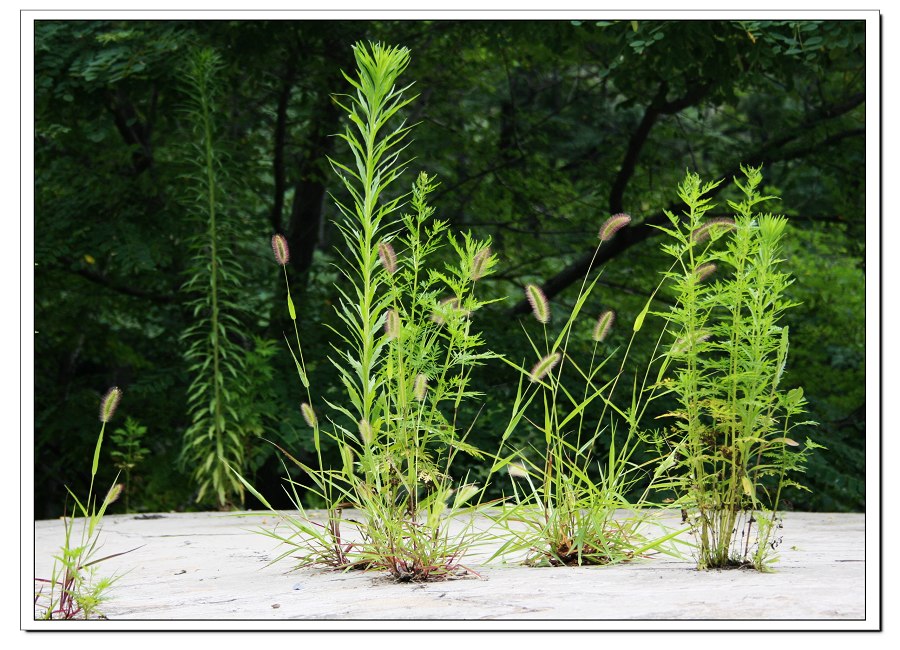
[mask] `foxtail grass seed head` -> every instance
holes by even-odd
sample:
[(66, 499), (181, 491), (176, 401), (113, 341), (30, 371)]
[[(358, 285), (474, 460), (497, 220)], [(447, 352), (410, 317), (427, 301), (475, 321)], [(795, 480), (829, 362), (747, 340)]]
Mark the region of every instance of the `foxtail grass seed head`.
[(100, 422), (107, 423), (112, 418), (122, 396), (122, 392), (120, 388), (116, 387), (111, 387), (104, 396), (101, 402), (100, 417)]
[(541, 288), (533, 284), (528, 284), (525, 288), (526, 297), (531, 307), (534, 317), (540, 322), (545, 324), (549, 322), (551, 315), (549, 304), (545, 295)]
[(446, 322), (445, 316), (447, 316), (450, 310), (455, 308), (459, 301), (454, 297), (448, 297), (439, 301), (431, 316), (432, 321), (439, 325), (444, 325)]
[(722, 232), (736, 228), (734, 220), (727, 217), (717, 217), (709, 220), (691, 234), (691, 242), (698, 243), (707, 240), (711, 235), (711, 231)]
[(611, 310), (607, 310), (600, 315), (593, 330), (592, 339), (596, 342), (601, 342), (605, 340), (609, 334), (613, 326), (615, 319), (615, 312)]
[(112, 486), (107, 494), (104, 499), (104, 504), (107, 506), (113, 503), (120, 497), (124, 487), (124, 484), (119, 483)]
[(347, 445), (341, 445), (339, 448), (340, 453), (343, 463), (343, 470), (346, 475), (352, 475), (353, 471), (355, 456), (351, 447)]
[(439, 302), (436, 308), (432, 313), (431, 320), (439, 325), (443, 325), (447, 322), (445, 317), (454, 318), (458, 316), (468, 316), (471, 312), (462, 308), (460, 300), (452, 296), (443, 299)]
[(300, 406), (302, 415), (304, 419), (308, 426), (312, 428), (316, 428), (317, 424), (317, 418), (315, 413), (312, 407), (308, 403), (304, 402)]
[(374, 441), (374, 434), (370, 423), (365, 419), (361, 419), (358, 423), (359, 432), (363, 443), (367, 446), (371, 446)]
[(713, 274), (714, 274), (717, 269), (717, 265), (714, 263), (706, 263), (696, 268), (695, 272), (697, 277), (697, 281), (701, 282), (705, 280)]
[(395, 339), (399, 337), (401, 326), (399, 313), (394, 309), (390, 309), (386, 311), (385, 328), (385, 333), (389, 339)]
[(279, 265), (284, 266), (289, 262), (290, 256), (289, 249), (286, 238), (279, 234), (277, 234), (272, 237), (272, 247), (276, 261)]
[(671, 352), (678, 355), (687, 353), (692, 347), (706, 341), (710, 338), (710, 334), (706, 333), (702, 333), (694, 337), (693, 342), (689, 342), (687, 337), (679, 339), (674, 343), (671, 349)]
[(413, 394), (416, 400), (420, 402), (424, 401), (427, 392), (428, 382), (426, 375), (419, 373), (415, 378)]
[(628, 214), (622, 213), (617, 213), (606, 220), (599, 230), (599, 238), (604, 242), (610, 241), (620, 229), (627, 225), (631, 222), (631, 218)]
[(378, 254), (382, 265), (389, 275), (393, 275), (397, 270), (397, 256), (391, 244), (386, 242), (381, 242), (378, 246)]
[(559, 362), (561, 357), (559, 352), (556, 352), (543, 357), (532, 369), (529, 376), (530, 381), (534, 383), (541, 381)]
[(508, 473), (512, 478), (526, 478), (528, 475), (528, 473), (524, 466), (518, 463), (510, 463), (507, 465)]
[(491, 255), (491, 250), (489, 246), (480, 251), (474, 256), (472, 264), (471, 275), (472, 281), (476, 281), (485, 276), (487, 265)]
[(466, 484), (459, 487), (456, 491), (456, 495), (453, 504), (453, 508), (456, 509), (464, 505), (481, 490), (476, 484)]

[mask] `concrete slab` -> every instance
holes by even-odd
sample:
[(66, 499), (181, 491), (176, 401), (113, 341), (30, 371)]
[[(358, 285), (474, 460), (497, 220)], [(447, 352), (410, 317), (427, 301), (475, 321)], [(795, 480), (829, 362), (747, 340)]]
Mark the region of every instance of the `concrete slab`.
[[(101, 574), (122, 573), (102, 610), (108, 620), (95, 622), (101, 627), (115, 626), (118, 622), (171, 623), (210, 622), (206, 627), (293, 627), (310, 629), (396, 627), (396, 621), (467, 621), (465, 627), (478, 630), (480, 621), (509, 621), (513, 630), (548, 622), (551, 627), (625, 628), (674, 628), (678, 622), (729, 621), (758, 629), (804, 627), (803, 622), (849, 624), (843, 630), (877, 616), (877, 605), (866, 601), (865, 515), (786, 513), (777, 572), (764, 574), (743, 570), (697, 572), (689, 559), (681, 561), (664, 556), (610, 567), (536, 568), (510, 564), (482, 564), (493, 549), (483, 548), (464, 561), (482, 576), (424, 584), (396, 583), (383, 574), (309, 569), (295, 570), (289, 557), (272, 566), (266, 565), (286, 549), (253, 530), (278, 526), (278, 519), (269, 513), (250, 513), (242, 517), (217, 513), (170, 513), (152, 518), (130, 515), (108, 516), (104, 521), (102, 554), (115, 553), (143, 545), (140, 549), (101, 564)], [(34, 576), (47, 578), (64, 532), (59, 520), (35, 522)], [(35, 623), (42, 630), (59, 622)]]

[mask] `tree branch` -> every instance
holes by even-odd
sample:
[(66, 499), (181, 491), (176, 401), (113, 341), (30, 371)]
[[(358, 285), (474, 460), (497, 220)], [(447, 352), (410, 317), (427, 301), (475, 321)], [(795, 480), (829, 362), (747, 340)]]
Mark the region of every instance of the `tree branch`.
[(294, 81), (294, 72), (293, 57), (290, 57), (283, 77), (277, 105), (276, 122), (274, 131), (273, 158), (273, 203), (270, 217), (270, 221), (274, 232), (283, 232), (282, 220), (286, 188), (286, 180), (284, 156), (287, 127), (287, 112)]
[(640, 154), (653, 127), (661, 115), (674, 114), (700, 101), (711, 89), (710, 85), (696, 85), (683, 96), (675, 100), (667, 102), (666, 97), (668, 90), (668, 82), (661, 82), (656, 94), (647, 107), (638, 126), (632, 134), (630, 139), (618, 173), (611, 188), (609, 198), (609, 210), (611, 214), (622, 212), (624, 195), (627, 185), (634, 173)]
[(332, 142), (331, 134), (337, 132), (340, 122), (340, 116), (329, 95), (322, 92), (313, 113), (319, 116), (310, 135), (309, 149), (298, 165), (290, 216), (286, 234), (291, 252), (291, 268), (301, 272), (307, 271), (312, 264), (313, 252), (318, 244), (323, 202), (326, 194), (326, 185), (322, 174), (316, 163), (327, 158)]
[[(581, 279), (593, 269), (607, 262), (637, 244), (660, 233), (652, 225), (664, 225), (667, 220), (664, 211), (648, 217), (639, 225), (621, 230), (612, 241), (604, 243), (596, 257), (592, 250), (585, 253), (576, 261), (549, 279), (542, 287), (546, 296), (551, 299), (572, 284)], [(809, 128), (850, 111), (864, 101), (856, 96), (838, 105), (827, 107), (785, 135), (767, 143), (745, 158), (744, 164), (766, 164), (800, 158), (825, 146), (832, 146), (848, 138), (864, 135), (865, 130), (858, 128), (845, 130), (802, 148), (787, 150), (783, 146), (800, 138)], [(511, 315), (520, 315), (528, 312), (531, 306), (523, 299), (511, 309)], [(730, 178), (740, 174), (740, 164), (735, 165), (717, 178)], [(669, 212), (676, 212), (682, 204), (674, 203), (667, 207)], [(712, 197), (727, 186), (723, 183), (709, 193)]]
[(175, 302), (177, 297), (177, 292), (172, 292), (172, 294), (163, 295), (141, 290), (129, 285), (120, 285), (114, 282), (105, 276), (99, 274), (86, 269), (76, 269), (75, 273), (80, 276), (91, 282), (99, 285), (118, 293), (160, 304), (171, 304)]
[[(136, 148), (132, 154), (132, 166), (136, 176), (151, 167), (153, 160), (153, 156), (150, 141), (150, 134), (152, 130), (152, 125), (143, 123), (138, 119), (137, 111), (122, 89), (118, 88), (114, 94), (110, 93), (108, 99), (107, 107), (113, 117), (114, 123), (125, 143)], [(155, 112), (155, 92), (151, 100), (151, 107)]]

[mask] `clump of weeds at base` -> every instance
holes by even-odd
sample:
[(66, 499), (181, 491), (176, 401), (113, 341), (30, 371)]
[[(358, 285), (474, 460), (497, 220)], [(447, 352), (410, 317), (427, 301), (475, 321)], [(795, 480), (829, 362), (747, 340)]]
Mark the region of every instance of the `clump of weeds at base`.
[(672, 227), (659, 228), (669, 237), (663, 248), (675, 261), (664, 277), (674, 287), (678, 303), (669, 311), (655, 313), (664, 320), (670, 338), (655, 388), (675, 396), (677, 408), (663, 416), (672, 424), (652, 431), (649, 437), (666, 457), (657, 471), (669, 477), (657, 487), (675, 491), (695, 539), (697, 568), (751, 567), (764, 571), (774, 560), (772, 552), (780, 540), (779, 499), (784, 486), (805, 489), (790, 476), (803, 471), (804, 462), (811, 450), (822, 447), (808, 438), (802, 443), (794, 439), (793, 429), (816, 423), (797, 420), (805, 411), (803, 388), (783, 389), (781, 385), (788, 359), (789, 329), (781, 323), (784, 313), (795, 305), (783, 296), (792, 279), (779, 269), (781, 244), (787, 224), (785, 217), (758, 213), (754, 207), (770, 198), (757, 191), (762, 179), (761, 168), (743, 167), (744, 181), (734, 180), (744, 198), (739, 202), (728, 201), (735, 217), (705, 218), (712, 206), (706, 194), (720, 183), (702, 184), (699, 175), (688, 173), (678, 191), (687, 208), (682, 217), (666, 212)]
[[(410, 60), (406, 48), (358, 44), (353, 48), (358, 68), (355, 78), (345, 74), (353, 94), (334, 97), (351, 122), (339, 137), (351, 148), (352, 162), (330, 161), (351, 199), (349, 205), (334, 199), (342, 217), (337, 223), (343, 239), (339, 303), (336, 307), (340, 330), (329, 360), (337, 370), (345, 392), (343, 401), (334, 404), (316, 395), (308, 374), (289, 285), (287, 307), (294, 326), (294, 343), (289, 342), (303, 395), (299, 406), (312, 435), (317, 462), (311, 467), (282, 449), (286, 459), (300, 467), (313, 483), (312, 494), (326, 505), (325, 522), (314, 522), (303, 509), (303, 487), (289, 479), (287, 489), (299, 515), (281, 515), (290, 532), (262, 531), (290, 547), (276, 561), (291, 555), (300, 565), (384, 570), (401, 582), (440, 579), (472, 572), (461, 564), (466, 553), (483, 537), (474, 525), (484, 488), (452, 475), (453, 460), (459, 452), (481, 458), (481, 453), (465, 441), (468, 430), (456, 419), (462, 402), (478, 396), (470, 387), (471, 370), (491, 357), (472, 324), (472, 315), (486, 303), (476, 297), (477, 281), (490, 274), (496, 262), (487, 242), (450, 234), (447, 223), (435, 218), (427, 197), (437, 187), (433, 177), (420, 172), (408, 194), (388, 198), (407, 165), (402, 158), (410, 128), (397, 116), (414, 98), (395, 85)], [(276, 234), (272, 242), (276, 261), (285, 268), (290, 254), (285, 237)], [(449, 245), (457, 261), (435, 269), (429, 259)], [(336, 467), (324, 466), (323, 446), (336, 445), (342, 462)], [(242, 477), (241, 482), (266, 505), (268, 501)]]
[[(132, 551), (126, 551), (97, 558), (101, 547), (100, 538), (102, 520), (109, 505), (119, 497), (123, 486), (114, 481), (98, 508), (93, 490), (106, 425), (112, 417), (122, 396), (122, 390), (114, 386), (102, 398), (100, 411), (101, 429), (96, 443), (91, 470), (91, 480), (87, 498), (83, 503), (70, 491), (75, 507), (71, 516), (64, 516), (64, 541), (59, 554), (54, 556), (54, 563), (50, 578), (35, 578), (35, 619), (56, 619), (95, 618), (99, 615), (98, 609), (108, 598), (107, 591), (118, 580), (118, 576), (96, 577), (97, 564)], [(80, 533), (76, 533), (76, 523), (80, 523)], [(81, 520), (75, 519), (80, 514)]]
[[(570, 315), (552, 342), (548, 327), (552, 317), (551, 306), (538, 285), (526, 285), (525, 294), (535, 319), (543, 325), (543, 341), (536, 341), (525, 331), (535, 358), (531, 369), (506, 361), (520, 373), (519, 388), (508, 426), (502, 437), (500, 452), (491, 472), (508, 471), (514, 496), (493, 520), (500, 525), (506, 539), (494, 556), (523, 555), (527, 564), (572, 565), (598, 565), (613, 564), (660, 552), (679, 556), (675, 540), (680, 531), (664, 530), (652, 524), (648, 507), (652, 462), (637, 463), (633, 461), (639, 442), (637, 423), (646, 405), (635, 399), (627, 415), (613, 406), (613, 394), (631, 348), (630, 342), (617, 371), (613, 363), (614, 353), (606, 353), (604, 344), (613, 326), (616, 313), (607, 309), (595, 319), (592, 336), (595, 345), (587, 368), (583, 368), (568, 353), (569, 338), (599, 277), (589, 283), (586, 275)], [(543, 447), (503, 453), (511, 433), (524, 423), (536, 429), (545, 443)], [(594, 254), (632, 219), (626, 214), (611, 216), (599, 230), (600, 242)], [(596, 458), (594, 450), (601, 440), (608, 446), (607, 458)], [(626, 495), (644, 480), (649, 483), (636, 500)], [(625, 432), (618, 431), (612, 409), (629, 423)], [(566, 381), (573, 378), (585, 387), (581, 394), (571, 392)], [(589, 428), (584, 418), (599, 412), (595, 426)]]

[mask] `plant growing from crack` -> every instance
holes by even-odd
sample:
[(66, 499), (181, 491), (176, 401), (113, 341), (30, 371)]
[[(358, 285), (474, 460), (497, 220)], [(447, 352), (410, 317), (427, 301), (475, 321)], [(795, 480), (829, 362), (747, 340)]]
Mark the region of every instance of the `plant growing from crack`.
[[(349, 146), (353, 162), (330, 161), (351, 200), (348, 204), (335, 198), (341, 217), (336, 224), (343, 237), (340, 296), (336, 311), (342, 329), (330, 358), (345, 390), (345, 401), (336, 403), (316, 398), (311, 385), (296, 324), (297, 312), (288, 290), (288, 310), (295, 329), (291, 351), (303, 392), (302, 413), (312, 433), (318, 466), (310, 466), (281, 450), (312, 479), (314, 495), (326, 503), (326, 522), (314, 522), (304, 513), (298, 484), (289, 481), (290, 496), (301, 514), (285, 518), (292, 534), (268, 533), (293, 547), (280, 557), (293, 554), (302, 564), (384, 569), (400, 581), (447, 578), (463, 570), (461, 559), (479, 537), (472, 525), (482, 487), (452, 478), (451, 467), (458, 452), (480, 457), (480, 452), (469, 444), (457, 418), (461, 403), (478, 395), (469, 387), (472, 369), (491, 357), (472, 325), (472, 315), (486, 303), (476, 297), (475, 286), (496, 265), (488, 242), (450, 234), (447, 223), (436, 218), (427, 198), (436, 186), (433, 176), (420, 172), (407, 195), (393, 189), (407, 165), (402, 157), (410, 127), (398, 116), (414, 98), (395, 85), (410, 60), (406, 48), (355, 44), (356, 76), (344, 75), (353, 93), (334, 98), (351, 123), (339, 137)], [(438, 251), (449, 246), (458, 260), (438, 270), (430, 261)], [(323, 465), (322, 446), (336, 444), (342, 462), (337, 468)], [(284, 236), (272, 238), (276, 261), (284, 267), (290, 254)], [(343, 517), (348, 507), (358, 512), (357, 519)], [(264, 503), (268, 503), (245, 479), (240, 479)], [(450, 526), (469, 516), (461, 531)], [(411, 210), (400, 213), (406, 199)]]
[[(585, 276), (570, 314), (554, 338), (550, 336), (551, 305), (537, 284), (526, 285), (525, 294), (535, 319), (542, 325), (543, 341), (537, 341), (525, 330), (535, 358), (530, 368), (506, 361), (520, 373), (520, 383), (510, 420), (501, 440), (501, 454), (491, 471), (507, 470), (512, 481), (513, 499), (494, 520), (503, 528), (506, 539), (493, 557), (524, 553), (526, 564), (564, 565), (613, 564), (657, 551), (677, 555), (672, 541), (680, 531), (652, 532), (648, 525), (649, 484), (635, 500), (625, 495), (651, 474), (649, 462), (638, 464), (632, 460), (640, 442), (636, 425), (619, 432), (610, 407), (633, 424), (646, 407), (642, 392), (634, 394), (630, 419), (613, 405), (613, 394), (631, 348), (630, 342), (617, 372), (609, 370), (615, 353), (605, 351), (604, 344), (615, 322), (615, 313), (607, 308), (597, 317), (592, 329), (593, 350), (588, 366), (584, 368), (567, 352), (572, 331), (600, 276), (591, 281)], [(538, 430), (544, 448), (517, 449), (503, 457), (502, 450), (512, 432), (523, 423)], [(626, 214), (616, 214), (602, 224), (595, 253), (632, 219)], [(595, 448), (602, 439), (609, 449), (605, 459), (596, 457)], [(572, 378), (585, 386), (581, 395), (566, 386)], [(600, 411), (592, 430), (586, 423), (585, 417)], [(631, 513), (622, 517), (621, 510)]]
[[(659, 227), (669, 238), (661, 248), (675, 260), (665, 277), (677, 293), (677, 304), (667, 312), (654, 312), (664, 320), (671, 337), (657, 386), (677, 397), (678, 409), (667, 414), (672, 425), (652, 431), (652, 439), (666, 457), (660, 468), (670, 479), (658, 487), (676, 490), (697, 542), (697, 568), (748, 566), (764, 571), (773, 560), (771, 551), (777, 546), (778, 510), (782, 489), (788, 485), (804, 489), (792, 476), (802, 471), (807, 455), (819, 445), (808, 438), (802, 443), (795, 440), (793, 430), (816, 423), (797, 419), (806, 411), (802, 387), (786, 390), (781, 386), (788, 359), (789, 329), (782, 323), (785, 312), (795, 305), (784, 297), (792, 278), (779, 269), (782, 242), (788, 222), (784, 217), (756, 212), (757, 205), (773, 198), (760, 194), (761, 168), (743, 167), (744, 181), (734, 180), (743, 200), (729, 203), (735, 217), (707, 219), (703, 215), (713, 207), (705, 195), (722, 181), (703, 184), (697, 174), (688, 173), (677, 191), (687, 207), (683, 217), (667, 212), (671, 227)], [(707, 281), (711, 269), (716, 269), (716, 282)]]
[[(123, 486), (114, 481), (98, 507), (94, 487), (106, 425), (113, 416), (123, 393), (118, 387), (113, 387), (102, 397), (100, 411), (101, 429), (96, 443), (92, 461), (90, 486), (87, 497), (83, 503), (68, 489), (75, 505), (72, 516), (64, 516), (64, 541), (59, 554), (54, 556), (54, 562), (50, 578), (35, 578), (35, 619), (72, 619), (80, 617), (86, 619), (96, 617), (101, 604), (108, 599), (108, 591), (119, 576), (96, 577), (97, 564), (131, 551), (99, 557), (101, 525), (108, 506), (118, 498)], [(76, 534), (77, 515), (80, 515), (80, 533)]]

